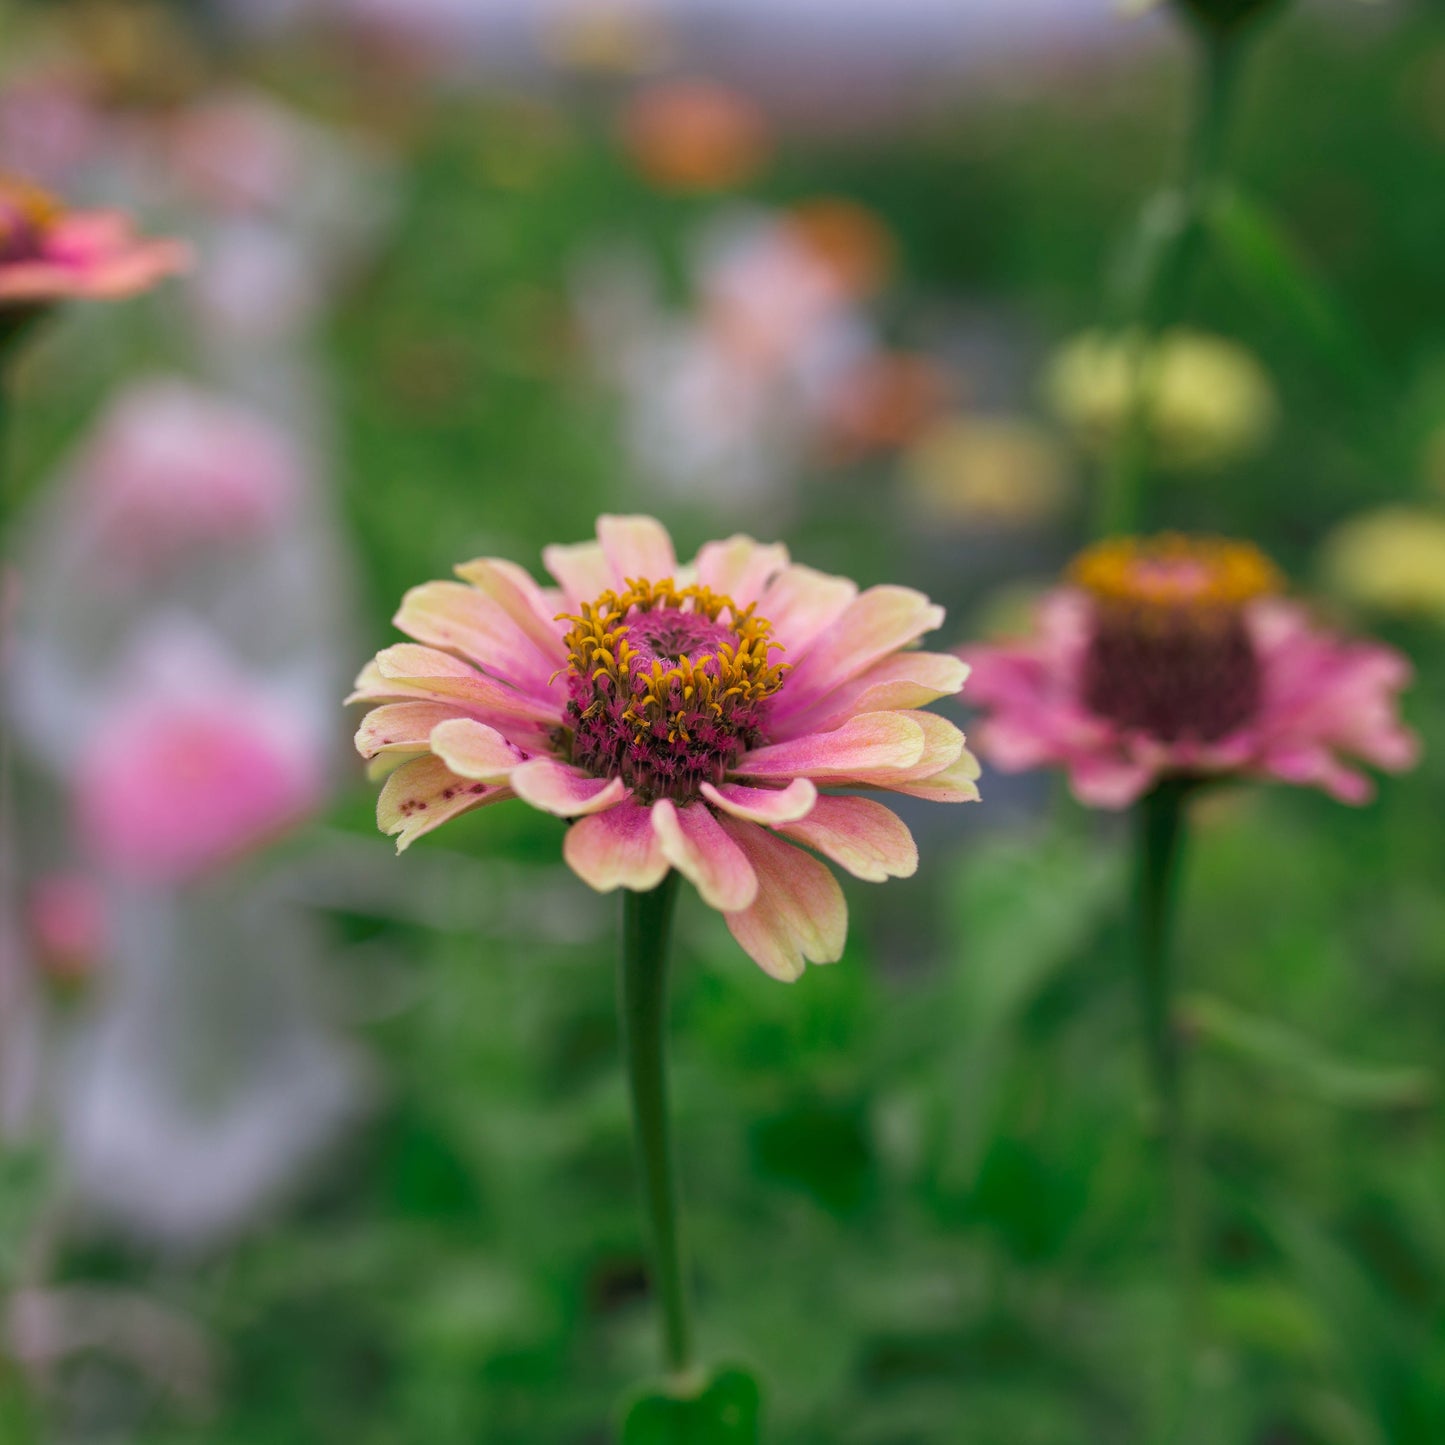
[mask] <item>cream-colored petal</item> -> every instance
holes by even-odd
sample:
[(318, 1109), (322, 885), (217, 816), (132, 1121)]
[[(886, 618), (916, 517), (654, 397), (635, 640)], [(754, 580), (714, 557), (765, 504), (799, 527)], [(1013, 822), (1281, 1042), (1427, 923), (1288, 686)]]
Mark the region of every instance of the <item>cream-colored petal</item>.
[(855, 713), (919, 709), (945, 696), (956, 695), (962, 688), (971, 669), (958, 656), (918, 651), (905, 651), (887, 657), (856, 678), (816, 700), (801, 711), (772, 723), (775, 735), (782, 738), (835, 728)]
[(881, 882), (891, 877), (909, 877), (918, 870), (918, 849), (908, 828), (890, 809), (868, 798), (823, 796), (807, 818), (780, 828), (782, 835), (813, 848), (864, 881)]
[(801, 655), (792, 656), (793, 667), (772, 709), (779, 718), (795, 713), (863, 673), (890, 654), (899, 651), (942, 624), (945, 612), (921, 593), (905, 587), (878, 586), (858, 596)]
[(589, 776), (578, 769), (553, 758), (538, 757), (521, 764), (511, 772), (510, 785), (520, 798), (535, 808), (567, 819), (604, 811), (620, 803), (628, 794), (622, 779), (600, 779)]
[(801, 564), (792, 564), (784, 569), (768, 586), (759, 600), (758, 614), (772, 623), (773, 635), (784, 650), (783, 656), (791, 662), (802, 658), (812, 642), (840, 617), (857, 596), (857, 586), (851, 580), (822, 573)]
[(577, 544), (547, 546), (543, 552), (543, 563), (547, 570), (558, 582), (566, 601), (566, 611), (576, 612), (582, 604), (593, 602), (604, 592), (614, 588), (613, 571), (599, 542), (590, 541)]
[(753, 750), (741, 758), (733, 770), (740, 777), (810, 777), (818, 780), (851, 777), (867, 772), (883, 770), (901, 772), (915, 766), (923, 756), (928, 737), (918, 719), (930, 715), (888, 712), (858, 715), (833, 732), (811, 734)]
[(797, 777), (784, 788), (756, 788), (737, 783), (725, 783), (717, 787), (703, 782), (700, 790), (703, 796), (721, 810), (733, 816), (774, 827), (806, 817), (818, 800), (817, 788), (809, 778)]
[(429, 737), (431, 751), (455, 774), (474, 781), (497, 784), (506, 782), (515, 768), (524, 760), (522, 753), (494, 728), (468, 718), (454, 718), (436, 725)]
[(764, 828), (745, 821), (725, 817), (719, 820), (753, 866), (758, 882), (758, 895), (750, 908), (724, 915), (731, 933), (752, 959), (773, 977), (790, 982), (801, 976), (807, 962), (830, 963), (840, 959), (846, 942), (847, 905), (838, 882), (825, 865)]
[(513, 724), (527, 724), (529, 729), (554, 727), (561, 721), (562, 707), (557, 701), (540, 699), (483, 675), (466, 663), (438, 650), (413, 644), (400, 644), (384, 650), (363, 670), (348, 702), (362, 701), (453, 700), (483, 720), (510, 730)]
[(709, 542), (700, 549), (696, 562), (696, 576), (699, 584), (732, 598), (741, 608), (759, 599), (768, 583), (789, 564), (788, 550), (784, 544), (762, 544), (740, 533), (724, 541)]
[(568, 829), (564, 842), (564, 859), (580, 879), (599, 892), (610, 892), (620, 887), (635, 891), (647, 891), (659, 885), (670, 868), (646, 807), (630, 800), (606, 811), (581, 818)]
[(978, 801), (980, 795), (976, 780), (980, 773), (978, 760), (965, 749), (953, 764), (937, 773), (921, 778), (902, 782), (888, 781), (875, 784), (888, 790), (930, 801), (944, 803), (957, 803)]
[(757, 877), (743, 852), (723, 829), (705, 803), (697, 800), (680, 809), (664, 798), (652, 804), (652, 822), (667, 861), (695, 885), (705, 904), (728, 913), (749, 907), (758, 895)]
[(645, 579), (655, 582), (676, 577), (677, 563), (671, 538), (660, 522), (646, 515), (604, 515), (598, 518), (597, 530), (598, 539), (613, 571), (614, 585), (622, 589), (630, 579)]
[(560, 609), (554, 595), (552, 601), (524, 569), (504, 559), (483, 558), (459, 565), (455, 570), (460, 578), (499, 606), (536, 647), (558, 667), (565, 666), (567, 653), (562, 638), (567, 626), (555, 620)]
[(553, 676), (563, 661), (557, 638), (552, 649), (540, 645), (501, 605), (475, 588), (460, 582), (432, 581), (408, 590), (393, 621), (400, 630), (429, 647), (454, 651), (495, 676), (540, 699), (553, 695)]

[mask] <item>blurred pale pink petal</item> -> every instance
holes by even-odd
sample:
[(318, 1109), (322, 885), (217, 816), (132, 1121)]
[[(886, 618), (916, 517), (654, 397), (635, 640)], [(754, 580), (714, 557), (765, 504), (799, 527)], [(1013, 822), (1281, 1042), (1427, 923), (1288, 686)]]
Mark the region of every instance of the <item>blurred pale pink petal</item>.
[(304, 485), (305, 463), (292, 437), (261, 412), (183, 381), (166, 379), (134, 384), (113, 404), (82, 461), (89, 510), (107, 552), (133, 565), (152, 566), (196, 547), (236, 543), (275, 532), (294, 514)]
[(324, 790), (321, 763), (305, 729), (285, 705), (238, 678), (218, 687), (213, 679), (192, 691), (173, 687), (139, 688), (94, 720), (91, 738), (77, 764), (74, 783), (76, 820), (81, 836), (96, 861), (114, 873), (153, 882), (178, 882), (195, 878), (275, 837), (314, 810)]

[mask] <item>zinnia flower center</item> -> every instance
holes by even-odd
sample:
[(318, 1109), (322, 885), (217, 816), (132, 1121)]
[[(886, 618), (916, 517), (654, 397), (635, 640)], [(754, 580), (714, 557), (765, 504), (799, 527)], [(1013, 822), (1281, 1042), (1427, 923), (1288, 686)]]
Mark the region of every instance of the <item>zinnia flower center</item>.
[(0, 264), (23, 262), (38, 259), (42, 253), (45, 236), (59, 216), (61, 209), (58, 202), (41, 189), (21, 180), (0, 176)]
[(597, 777), (620, 777), (644, 798), (691, 799), (703, 782), (718, 783), (743, 752), (758, 741), (763, 703), (783, 685), (784, 664), (770, 664), (770, 624), (728, 597), (701, 587), (676, 587), (672, 581), (629, 580), (626, 592), (608, 592), (566, 619), (575, 624), (565, 638), (569, 651), (567, 716), (572, 761)]
[(1073, 564), (1069, 576), (1093, 601), (1093, 628), (1083, 667), (1083, 702), (1097, 715), (1171, 743), (1186, 738), (1204, 742), (1216, 741), (1248, 721), (1260, 704), (1261, 673), (1245, 615), (1247, 603), (1281, 589), (1279, 573), (1263, 554), (1248, 544), (1170, 534), (1150, 539), (1113, 539), (1086, 550)]

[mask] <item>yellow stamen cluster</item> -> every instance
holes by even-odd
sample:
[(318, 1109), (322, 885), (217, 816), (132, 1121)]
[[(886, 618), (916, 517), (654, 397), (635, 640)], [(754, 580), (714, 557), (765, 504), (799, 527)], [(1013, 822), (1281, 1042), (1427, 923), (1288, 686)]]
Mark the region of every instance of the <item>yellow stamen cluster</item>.
[[(608, 699), (630, 699), (620, 718), (632, 727), (638, 744), (651, 732), (672, 743), (690, 741), (689, 722), (700, 714), (722, 722), (731, 711), (763, 700), (780, 689), (786, 664), (770, 664), (767, 654), (780, 645), (770, 641), (771, 624), (755, 615), (755, 603), (742, 610), (728, 597), (701, 586), (678, 587), (673, 580), (629, 579), (626, 592), (604, 592), (594, 603), (582, 605), (581, 615), (563, 614), (561, 618), (575, 624), (565, 637), (573, 673), (590, 681), (595, 696), (580, 716), (592, 717), (604, 709)], [(680, 651), (670, 667), (654, 655), (649, 668), (641, 651), (627, 637), (640, 616), (665, 611), (704, 618), (730, 633), (710, 650), (695, 649), (697, 657)]]
[[(14, 217), (40, 233), (49, 230), (61, 216), (64, 209), (59, 201), (45, 190), (23, 179), (0, 172), (0, 206), (10, 211)], [(5, 223), (0, 217), (0, 228)]]
[(1111, 539), (1092, 546), (1078, 556), (1069, 569), (1069, 579), (1101, 602), (1141, 610), (1204, 615), (1234, 612), (1252, 600), (1283, 590), (1283, 579), (1275, 565), (1252, 544), (1213, 537), (1197, 537), (1168, 533), (1156, 537)]

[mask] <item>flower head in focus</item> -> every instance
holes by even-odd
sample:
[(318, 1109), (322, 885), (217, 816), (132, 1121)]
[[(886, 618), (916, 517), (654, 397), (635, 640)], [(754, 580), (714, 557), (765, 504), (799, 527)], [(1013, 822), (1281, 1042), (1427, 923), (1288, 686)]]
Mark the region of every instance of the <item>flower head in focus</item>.
[(1414, 765), (1419, 745), (1398, 719), (1397, 695), (1411, 677), (1406, 659), (1382, 645), (1343, 639), (1315, 627), (1301, 608), (1279, 596), (1283, 581), (1269, 560), (1249, 544), (1169, 534), (1148, 539), (1115, 539), (1086, 550), (1072, 566), (1067, 585), (1048, 594), (1038, 609), (1034, 634), (1021, 643), (964, 650), (974, 670), (969, 696), (984, 712), (979, 751), (1003, 772), (1056, 766), (1067, 770), (1074, 792), (1086, 805), (1124, 808), (1166, 777), (1253, 776), (1320, 788), (1343, 801), (1359, 804), (1371, 794), (1369, 779), (1350, 764), (1357, 761), (1394, 772)]
[(124, 299), (149, 289), (165, 277), (185, 271), (191, 264), (191, 252), (184, 243), (170, 239), (148, 240), (137, 236), (129, 219), (120, 213), (71, 211), (46, 192), (19, 179), (0, 176), (0, 312), (31, 310), (68, 299)]
[(514, 797), (571, 822), (563, 856), (580, 878), (598, 891), (652, 889), (675, 867), (724, 916), (736, 940), (762, 968), (783, 980), (842, 955), (847, 911), (839, 883), (809, 848), (866, 881), (913, 874), (918, 853), (904, 822), (866, 792), (889, 791), (948, 803), (976, 799), (977, 766), (956, 726), (920, 708), (960, 689), (968, 670), (958, 658), (911, 649), (942, 622), (943, 611), (911, 588), (869, 588), (792, 563), (785, 548), (739, 536), (705, 545), (692, 562), (679, 566), (667, 531), (652, 518), (603, 516), (594, 541), (543, 551), (556, 587), (542, 587), (511, 562), (485, 558), (457, 568), (461, 582), (429, 582), (406, 595), (395, 622), (417, 642), (385, 648), (361, 674), (352, 700), (375, 703), (356, 736), (363, 757), (399, 759), (381, 791), (377, 821), (402, 847), (463, 812)]
[(1342, 523), (1326, 540), (1323, 557), (1324, 582), (1331, 592), (1353, 605), (1382, 614), (1421, 617), (1445, 623), (1445, 514), (1416, 507), (1398, 506), (1371, 511)]
[[(1249, 351), (1227, 339), (1178, 329), (1166, 334), (1144, 359), (1144, 374), (1150, 390), (1151, 434), (1162, 462), (1180, 469), (1212, 470), (1257, 451), (1268, 439), (1278, 414), (1275, 391), (1269, 375)], [(1129, 335), (1088, 332), (1064, 344), (1054, 356), (1045, 381), (1046, 397), (1053, 411), (1090, 451), (1106, 453), (1114, 448), (1131, 415), (1136, 371), (1135, 343)]]

